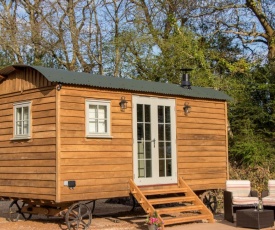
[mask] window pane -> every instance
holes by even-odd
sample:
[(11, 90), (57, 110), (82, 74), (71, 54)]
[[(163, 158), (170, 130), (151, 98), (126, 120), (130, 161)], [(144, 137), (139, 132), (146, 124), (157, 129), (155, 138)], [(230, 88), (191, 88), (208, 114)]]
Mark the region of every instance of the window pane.
[(106, 119), (107, 115), (107, 110), (106, 106), (99, 106), (98, 109), (98, 118), (101, 119)]
[(23, 119), (25, 120), (29, 119), (29, 108), (27, 107), (23, 107)]
[(158, 126), (159, 140), (159, 141), (163, 141), (164, 139), (164, 125), (163, 124), (159, 124)]
[(22, 108), (16, 108), (16, 121), (20, 121), (22, 118)]
[(28, 120), (27, 120), (23, 122), (23, 134), (28, 134), (29, 132)]
[(151, 159), (151, 142), (146, 142), (146, 157), (147, 159)]
[(167, 160), (166, 163), (166, 176), (172, 176), (172, 164), (171, 160)]
[(103, 121), (98, 121), (98, 133), (106, 133), (107, 131), (107, 125), (105, 120)]
[(146, 160), (146, 175), (147, 179), (148, 177), (152, 177), (152, 161), (150, 160)]
[(159, 160), (159, 175), (160, 177), (164, 177), (165, 175), (165, 161), (163, 160)]
[(96, 125), (95, 121), (90, 121), (89, 124), (89, 133), (96, 133), (97, 132)]
[(151, 124), (145, 124), (145, 140), (151, 140)]
[(138, 177), (140, 178), (144, 178), (145, 176), (145, 164), (144, 160), (138, 160)]
[(137, 124), (137, 139), (140, 140), (144, 140), (144, 139), (143, 124), (141, 123), (142, 124)]
[(142, 122), (143, 120), (143, 105), (139, 104), (137, 104), (137, 120), (138, 122)]
[(167, 141), (170, 141), (171, 139), (171, 125), (170, 124), (166, 124), (165, 127), (165, 136)]
[(159, 158), (164, 158), (164, 143), (163, 142), (159, 142)]
[(164, 119), (163, 114), (164, 116), (163, 106), (158, 106), (158, 121), (159, 123), (163, 123), (164, 121)]
[(138, 142), (138, 159), (144, 159), (144, 142), (142, 141), (143, 142)]
[(171, 143), (170, 142), (166, 142), (166, 158), (171, 158)]
[(89, 118), (91, 119), (95, 119), (96, 117), (96, 106), (94, 105), (89, 105)]
[(170, 123), (170, 119), (171, 121), (170, 116), (170, 107), (166, 106), (165, 109), (165, 123)]
[(16, 135), (21, 135), (22, 134), (21, 123), (22, 122), (16, 122)]
[(150, 113), (150, 105), (145, 105), (145, 122), (151, 122)]

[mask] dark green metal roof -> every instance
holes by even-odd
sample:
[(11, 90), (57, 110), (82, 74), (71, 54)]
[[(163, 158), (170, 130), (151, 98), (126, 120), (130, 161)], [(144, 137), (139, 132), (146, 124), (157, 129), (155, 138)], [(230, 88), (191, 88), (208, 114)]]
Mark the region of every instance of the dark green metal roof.
[[(60, 69), (49, 68), (37, 66), (18, 65), (14, 65), (13, 68), (20, 67), (30, 67), (38, 71), (47, 78), (50, 82), (59, 82), (63, 84), (83, 85), (104, 88), (142, 92), (149, 93), (154, 93), (168, 95), (182, 96), (186, 97), (203, 98), (213, 99), (220, 100), (231, 100), (231, 97), (224, 93), (211, 88), (200, 87), (192, 86), (191, 89), (183, 88), (178, 85), (174, 84), (156, 82), (148, 81), (119, 78), (91, 74), (78, 72), (74, 72)], [(4, 75), (5, 73), (10, 72), (6, 69), (11, 67), (7, 67), (2, 70), (0, 70), (0, 74)]]

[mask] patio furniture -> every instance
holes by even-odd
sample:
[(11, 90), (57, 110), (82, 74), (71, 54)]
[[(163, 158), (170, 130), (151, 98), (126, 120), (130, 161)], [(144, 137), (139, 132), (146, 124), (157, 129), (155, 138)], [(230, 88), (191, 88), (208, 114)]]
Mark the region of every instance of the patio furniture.
[(236, 213), (236, 226), (238, 227), (242, 227), (258, 229), (270, 227), (274, 226), (274, 215), (273, 210), (264, 210), (260, 211), (253, 209), (245, 209), (241, 210), (237, 210)]
[(268, 183), (268, 191), (263, 191), (262, 194), (262, 198), (264, 209), (266, 209), (275, 210), (275, 180), (269, 180)]
[(227, 180), (226, 183), (226, 189), (224, 192), (224, 219), (231, 222), (234, 222), (235, 216), (236, 211), (242, 209), (247, 209), (253, 207), (255, 203), (258, 203), (258, 194), (256, 191), (252, 191), (251, 189), (251, 185), (249, 180)]

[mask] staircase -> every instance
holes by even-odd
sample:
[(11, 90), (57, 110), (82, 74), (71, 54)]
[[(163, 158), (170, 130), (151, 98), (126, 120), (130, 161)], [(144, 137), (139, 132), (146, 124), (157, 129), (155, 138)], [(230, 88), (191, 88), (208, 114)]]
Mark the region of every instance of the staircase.
[(208, 222), (213, 223), (214, 221), (213, 215), (211, 212), (203, 203), (187, 184), (180, 177), (178, 185), (168, 186), (139, 187), (130, 179), (129, 183), (130, 185), (130, 191), (147, 214), (152, 215), (156, 212), (159, 218), (163, 224), (162, 229), (167, 225), (198, 221), (203, 220), (208, 220)]

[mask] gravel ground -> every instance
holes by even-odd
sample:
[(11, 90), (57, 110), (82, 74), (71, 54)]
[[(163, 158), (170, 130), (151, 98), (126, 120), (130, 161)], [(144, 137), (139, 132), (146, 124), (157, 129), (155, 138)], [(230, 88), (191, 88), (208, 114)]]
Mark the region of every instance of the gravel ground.
[[(144, 223), (146, 216), (144, 212), (141, 208), (136, 208), (135, 212), (130, 212), (132, 207), (127, 205), (115, 204), (106, 203), (106, 200), (98, 200), (93, 214), (92, 223), (89, 229), (107, 230), (126, 230), (137, 229), (144, 230), (148, 228)], [(8, 220), (9, 216), (9, 206), (12, 201), (0, 201), (0, 230), (50, 230), (67, 230), (64, 218), (54, 217), (47, 217), (43, 215), (33, 215), (30, 220), (26, 221), (20, 219), (16, 222), (11, 222)]]
[[(145, 212), (140, 208), (136, 208), (134, 212), (130, 212), (131, 207), (126, 205), (105, 203), (106, 200), (97, 200), (94, 212), (91, 227), (90, 225), (89, 230), (134, 230), (132, 229), (141, 230), (148, 230), (147, 226), (144, 224), (146, 217)], [(34, 215), (30, 220), (26, 221), (20, 220), (17, 222), (11, 222), (7, 220), (9, 216), (8, 212), (11, 201), (0, 201), (0, 230), (67, 230), (67, 227), (63, 218), (51, 217), (49, 218), (42, 215)], [(204, 223), (200, 222), (177, 225), (166, 227), (165, 230), (227, 230), (238, 230), (243, 228), (237, 228), (235, 224), (223, 220), (223, 214), (216, 214), (215, 217), (215, 223)], [(269, 229), (275, 229), (275, 228), (266, 228)]]

